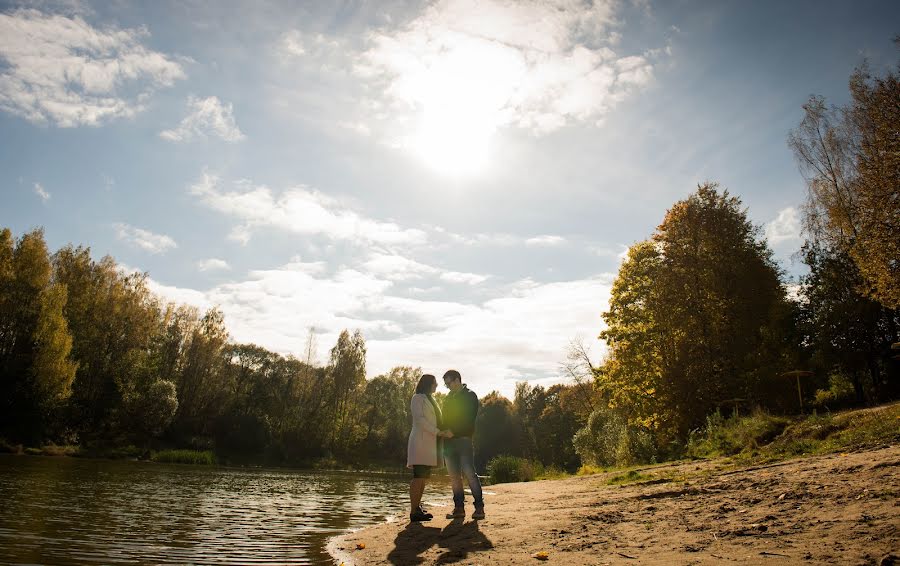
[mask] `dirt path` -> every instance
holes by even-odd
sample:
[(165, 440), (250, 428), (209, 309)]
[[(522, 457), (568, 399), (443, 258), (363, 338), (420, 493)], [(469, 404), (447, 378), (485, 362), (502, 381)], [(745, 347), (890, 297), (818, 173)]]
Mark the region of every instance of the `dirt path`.
[(546, 552), (548, 564), (594, 565), (605, 564), (880, 564), (894, 564), (887, 555), (900, 556), (900, 446), (893, 445), (846, 454), (810, 457), (762, 466), (733, 470), (722, 460), (680, 464), (642, 470), (645, 482), (622, 486), (608, 485), (613, 473), (562, 480), (491, 486), (486, 501), (488, 518), (479, 522), (443, 519), (449, 508), (433, 508), (434, 521), (409, 525), (404, 517), (335, 539), (328, 548), (339, 563), (362, 565), (470, 564), (475, 565), (543, 563), (533, 555)]

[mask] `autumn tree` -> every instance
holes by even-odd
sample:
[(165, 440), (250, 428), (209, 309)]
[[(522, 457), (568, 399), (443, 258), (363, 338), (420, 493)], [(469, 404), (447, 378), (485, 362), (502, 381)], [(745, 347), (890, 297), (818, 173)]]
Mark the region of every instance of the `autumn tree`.
[(69, 395), (77, 366), (71, 358), (72, 340), (63, 311), (66, 305), (67, 295), (65, 286), (52, 280), (52, 271), (48, 252), (41, 229), (28, 232), (14, 243), (10, 230), (0, 230), (0, 429), (15, 438), (30, 441), (41, 440), (51, 417), (52, 408)]
[(630, 422), (653, 429), (661, 443), (682, 437), (721, 404), (737, 398), (756, 399), (767, 377), (780, 371), (781, 353), (780, 328), (788, 311), (785, 293), (768, 247), (746, 215), (739, 199), (711, 184), (704, 184), (693, 194), (670, 209), (650, 240), (632, 246), (613, 286), (609, 310), (603, 315), (608, 327), (599, 335), (609, 346), (608, 358), (597, 371), (598, 386), (608, 397), (613, 407), (624, 410)]
[(818, 248), (851, 257), (862, 277), (860, 292), (893, 309), (900, 308), (900, 67), (883, 77), (873, 77), (864, 64), (854, 72), (849, 81), (851, 100), (846, 106), (829, 107), (821, 96), (813, 96), (804, 106), (804, 118), (788, 139), (807, 183), (808, 193), (804, 222), (807, 233)]

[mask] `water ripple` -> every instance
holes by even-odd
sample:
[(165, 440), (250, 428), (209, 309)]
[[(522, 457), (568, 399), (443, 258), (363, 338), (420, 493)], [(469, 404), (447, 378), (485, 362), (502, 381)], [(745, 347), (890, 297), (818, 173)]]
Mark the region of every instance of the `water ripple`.
[(104, 564), (137, 563), (172, 564), (332, 564), (324, 548), (329, 536), (375, 523), (406, 508), (407, 479), (393, 476), (344, 473), (210, 468), (133, 462), (120, 462), (57, 458), (0, 456), (0, 563)]

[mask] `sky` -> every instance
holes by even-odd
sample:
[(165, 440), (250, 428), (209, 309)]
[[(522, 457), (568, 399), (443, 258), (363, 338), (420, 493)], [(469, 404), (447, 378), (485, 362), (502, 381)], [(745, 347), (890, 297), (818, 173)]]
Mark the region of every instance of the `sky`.
[(613, 281), (627, 247), (649, 237), (672, 205), (709, 180), (738, 195), (790, 281), (804, 272), (794, 255), (802, 243), (799, 211), (806, 189), (785, 139), (802, 118), (802, 104), (814, 93), (836, 104), (847, 103), (847, 77), (865, 60), (877, 74), (895, 66), (900, 3), (827, 1), (468, 0), (343, 2), (127, 1), (67, 1), (0, 2), (0, 225), (19, 235), (42, 226), (51, 251), (70, 243), (90, 247), (93, 258), (112, 255), (124, 270), (148, 272), (152, 290), (168, 301), (222, 309), (232, 339), (301, 358), (312, 327), (321, 364), (342, 329), (361, 330), (366, 339), (368, 377), (408, 364), (438, 375), (454, 367), (480, 395), (495, 389), (510, 397), (518, 380), (543, 385), (563, 381), (567, 344), (584, 339), (596, 363), (605, 349), (598, 338)]

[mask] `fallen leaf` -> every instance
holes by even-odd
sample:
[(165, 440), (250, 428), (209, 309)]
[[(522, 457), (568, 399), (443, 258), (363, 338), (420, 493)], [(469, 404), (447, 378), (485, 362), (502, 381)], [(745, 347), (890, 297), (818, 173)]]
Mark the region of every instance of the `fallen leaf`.
[(545, 561), (549, 559), (549, 556), (547, 552), (541, 551), (532, 555), (534, 559), (535, 558), (539, 560), (543, 560)]
[(366, 546), (364, 542), (361, 542), (356, 544), (356, 548), (357, 550), (361, 550), (365, 549)]

